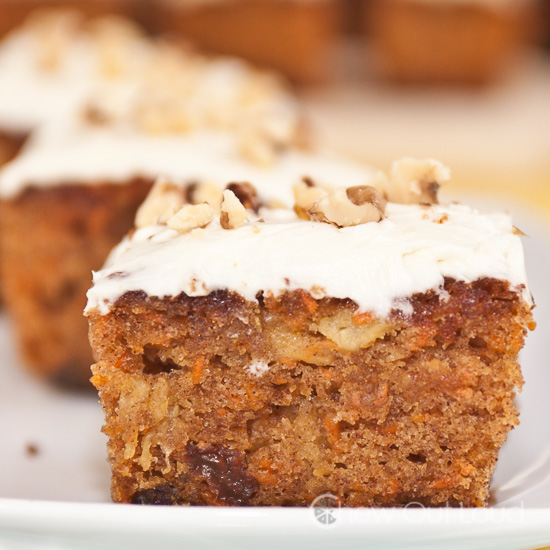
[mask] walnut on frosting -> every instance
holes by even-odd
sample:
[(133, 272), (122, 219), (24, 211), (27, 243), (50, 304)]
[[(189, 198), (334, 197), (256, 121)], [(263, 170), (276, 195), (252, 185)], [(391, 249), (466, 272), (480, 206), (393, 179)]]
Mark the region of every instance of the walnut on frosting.
[(389, 180), (379, 182), (380, 187), (388, 201), (403, 204), (438, 204), (437, 194), (439, 187), (450, 179), (450, 170), (439, 161), (432, 159), (419, 160), (410, 158), (404, 158), (393, 163)]
[(42, 70), (50, 72), (58, 70), (63, 62), (70, 43), (74, 40), (82, 20), (81, 14), (74, 10), (62, 9), (44, 10), (40, 9), (30, 14), (25, 26), (30, 31), (35, 43), (36, 59), (38, 67)]
[(258, 196), (256, 188), (251, 184), (247, 182), (233, 182), (227, 185), (227, 189), (233, 192), (242, 204), (245, 209), (251, 210), (257, 213), (261, 205)]
[(357, 186), (348, 188), (342, 187), (336, 189), (319, 198), (308, 211), (310, 218), (314, 220), (332, 224), (342, 228), (372, 222), (378, 222), (384, 219), (386, 201), (381, 192), (371, 186)]
[(303, 118), (294, 114), (290, 116), (269, 116), (255, 117), (251, 120), (241, 125), (238, 135), (240, 151), (245, 158), (257, 164), (269, 166), (274, 163), (281, 152), (291, 147), (307, 149), (310, 141), (308, 128)]
[(192, 205), (186, 204), (178, 211), (168, 219), (167, 224), (168, 227), (180, 233), (186, 233), (195, 229), (204, 227), (210, 223), (214, 217), (214, 211), (211, 206), (206, 203), (200, 203), (202, 204)]
[(299, 218), (306, 220), (310, 219), (308, 212), (318, 200), (327, 195), (328, 191), (322, 187), (316, 185), (312, 179), (308, 177), (305, 177), (293, 186), (294, 202), (294, 209)]
[(94, 38), (97, 55), (98, 68), (101, 74), (107, 78), (116, 78), (121, 76), (126, 71), (132, 56), (133, 45), (138, 39), (142, 39), (143, 33), (137, 25), (130, 21), (122, 17), (114, 15), (109, 15), (90, 22), (88, 26), (90, 35)]
[(161, 93), (157, 91), (144, 97), (140, 98), (135, 107), (133, 115), (136, 123), (139, 129), (146, 133), (153, 134), (179, 133), (182, 134), (187, 133), (193, 129), (196, 125), (190, 107), (187, 102), (182, 100), (169, 93)]
[(226, 189), (223, 193), (223, 201), (221, 207), (220, 220), (220, 224), (223, 229), (231, 230), (242, 226), (247, 217), (247, 212), (245, 207), (237, 195), (231, 189)]
[(182, 188), (178, 185), (160, 177), (154, 184), (145, 200), (139, 208), (136, 214), (135, 223), (135, 227), (140, 228), (149, 225), (166, 223), (184, 204), (184, 197)]
[(216, 184), (209, 182), (194, 182), (187, 185), (185, 189), (185, 200), (190, 204), (197, 204), (206, 203), (210, 205), (216, 213), (220, 212), (222, 201), (222, 189)]
[(277, 155), (277, 143), (269, 138), (269, 136), (264, 134), (260, 129), (252, 127), (240, 131), (238, 135), (239, 145), (240, 152), (244, 158), (257, 164), (268, 166), (275, 162)]

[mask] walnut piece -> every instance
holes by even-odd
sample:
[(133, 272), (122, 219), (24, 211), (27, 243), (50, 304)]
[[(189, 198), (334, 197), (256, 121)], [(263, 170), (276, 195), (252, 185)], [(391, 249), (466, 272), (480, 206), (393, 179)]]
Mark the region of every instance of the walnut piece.
[(437, 192), (440, 186), (450, 180), (450, 170), (437, 160), (431, 159), (420, 160), (409, 158), (404, 158), (393, 163), (390, 176), (389, 183), (382, 189), (388, 201), (403, 204), (438, 204)]
[[(368, 186), (359, 186), (350, 188), (340, 187), (318, 199), (308, 211), (309, 216), (314, 220), (333, 224), (339, 227), (353, 226), (370, 222), (378, 222), (384, 219), (384, 214), (386, 202), (380, 191)], [(359, 204), (352, 202), (356, 200)]]
[(298, 128), (295, 120), (293, 116), (285, 116), (280, 112), (277, 116), (273, 116), (265, 115), (261, 117), (257, 117), (252, 121), (248, 121), (242, 124), (238, 134), (240, 150), (244, 157), (253, 162), (262, 165), (271, 165), (276, 161), (280, 152), (302, 139), (302, 136), (298, 136)]
[(90, 34), (94, 39), (97, 56), (98, 67), (101, 74), (106, 78), (119, 78), (128, 68), (134, 49), (133, 44), (142, 37), (142, 33), (138, 26), (126, 19), (115, 15), (109, 15), (96, 20), (91, 21), (88, 25)]
[(78, 33), (82, 18), (76, 10), (54, 9), (50, 10), (38, 9), (29, 16), (25, 26), (31, 33), (32, 38), (35, 43), (36, 61), (39, 69), (48, 72), (52, 72), (58, 70), (66, 58), (66, 54)]
[(141, 100), (135, 108), (134, 117), (139, 129), (148, 134), (186, 133), (192, 130), (195, 126), (195, 122), (189, 108), (189, 105), (177, 98), (166, 95), (158, 94), (157, 97), (150, 95), (145, 99)]
[(251, 184), (247, 182), (234, 182), (227, 185), (227, 189), (233, 192), (242, 204), (245, 209), (251, 210), (257, 213), (261, 205), (258, 196), (256, 188)]
[(293, 186), (294, 202), (294, 209), (299, 218), (306, 220), (310, 219), (309, 211), (319, 199), (327, 195), (327, 190), (314, 184), (313, 180), (305, 176), (301, 181), (297, 183)]
[(354, 205), (361, 206), (367, 203), (374, 204), (382, 214), (384, 214), (387, 202), (380, 191), (373, 187), (365, 185), (361, 186), (356, 186), (347, 188), (346, 191), (347, 196)]
[(223, 195), (222, 194), (222, 189), (216, 184), (209, 182), (195, 182), (186, 186), (185, 194), (186, 200), (189, 204), (196, 204), (207, 203), (213, 208), (216, 213), (220, 212)]
[(167, 223), (168, 227), (180, 233), (185, 233), (195, 229), (204, 227), (210, 223), (214, 216), (214, 211), (211, 206), (205, 203), (194, 205), (185, 205), (168, 220)]
[(223, 201), (221, 206), (220, 223), (223, 229), (231, 230), (242, 226), (247, 217), (247, 213), (246, 209), (235, 193), (231, 189), (226, 189), (223, 193)]
[(239, 137), (240, 153), (248, 160), (260, 165), (268, 166), (274, 163), (277, 155), (276, 144), (260, 132), (252, 130), (240, 131)]
[(182, 206), (184, 201), (182, 188), (178, 185), (160, 177), (154, 184), (145, 200), (139, 208), (136, 214), (135, 221), (136, 228), (139, 228), (150, 225), (166, 223)]

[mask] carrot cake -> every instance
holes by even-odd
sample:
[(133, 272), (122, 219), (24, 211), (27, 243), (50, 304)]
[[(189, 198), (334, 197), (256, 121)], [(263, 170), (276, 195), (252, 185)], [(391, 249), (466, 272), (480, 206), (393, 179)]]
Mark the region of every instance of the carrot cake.
[(190, 189), (165, 181), (159, 181), (137, 215), (137, 227), (115, 248), (103, 269), (95, 273), (86, 308), (92, 344), (97, 360), (92, 370), (106, 418), (105, 427), (112, 470), (112, 499), (117, 502), (144, 504), (265, 505), (308, 505), (318, 496), (329, 492), (347, 506), (401, 506), (413, 501), (430, 506), (485, 506), (499, 449), (519, 419), (513, 398), (523, 383), (517, 356), (527, 331), (534, 327), (520, 239), (507, 214), (479, 212), (461, 204), (437, 204), (437, 187), (447, 179), (449, 170), (435, 161), (403, 160), (395, 164), (388, 179), (379, 175), (371, 184), (346, 186), (345, 177), (321, 182), (309, 177), (294, 185), (295, 209), (272, 209), (248, 199), (257, 195), (252, 187), (228, 186), (219, 205), (182, 202)]
[(514, 62), (523, 45), (525, 45), (529, 18), (533, 12), (534, 2), (527, 0), (370, 0), (367, 12), (370, 33), (370, 45), (377, 55), (380, 69), (386, 77), (398, 82), (432, 84), (450, 83), (459, 84), (485, 84), (499, 78)]

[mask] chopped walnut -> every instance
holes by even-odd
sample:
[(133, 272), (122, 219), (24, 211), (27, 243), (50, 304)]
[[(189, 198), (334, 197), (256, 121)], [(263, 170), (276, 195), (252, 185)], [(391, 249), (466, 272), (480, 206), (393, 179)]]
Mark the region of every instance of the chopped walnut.
[(213, 208), (216, 213), (219, 213), (223, 197), (221, 188), (216, 184), (208, 182), (199, 182), (197, 183), (192, 183), (186, 186), (185, 194), (186, 200), (189, 204), (196, 204), (207, 203)]
[(308, 212), (318, 200), (327, 195), (327, 190), (314, 184), (313, 180), (305, 176), (301, 181), (297, 183), (293, 186), (294, 200), (294, 209), (299, 218), (309, 220), (310, 218)]
[(293, 117), (280, 116), (282, 117), (263, 116), (241, 126), (239, 134), (240, 152), (249, 160), (258, 164), (265, 165), (273, 164), (276, 160), (279, 153), (299, 140), (303, 138), (298, 133), (298, 128)]
[(145, 200), (139, 208), (136, 214), (135, 223), (136, 227), (139, 228), (150, 225), (166, 223), (182, 206), (184, 202), (183, 192), (180, 186), (167, 180), (160, 178), (154, 184)]
[(85, 121), (86, 122), (94, 126), (103, 126), (107, 125), (112, 122), (112, 117), (110, 113), (103, 109), (101, 105), (91, 103), (85, 107), (82, 114)]
[(195, 127), (195, 122), (189, 108), (187, 103), (177, 98), (166, 95), (157, 97), (149, 96), (138, 104), (135, 110), (134, 117), (140, 130), (150, 134), (183, 133), (187, 133)]
[(432, 159), (420, 160), (405, 158), (393, 163), (389, 182), (383, 190), (387, 199), (391, 202), (406, 204), (438, 204), (437, 192), (440, 186), (450, 180), (450, 170), (440, 162)]
[(238, 101), (244, 106), (253, 106), (264, 102), (278, 93), (280, 89), (284, 87), (284, 82), (279, 76), (273, 73), (257, 70), (252, 70), (248, 78), (243, 83), (239, 92)]
[(356, 186), (347, 188), (346, 191), (347, 196), (354, 205), (361, 206), (369, 203), (375, 206), (383, 214), (385, 210), (387, 202), (380, 191), (373, 187), (365, 185), (361, 186)]
[(214, 211), (211, 206), (205, 203), (194, 205), (185, 205), (167, 221), (168, 227), (180, 233), (185, 233), (195, 229), (204, 227), (210, 223), (214, 216)]
[(89, 29), (90, 33), (94, 38), (97, 51), (99, 71), (105, 78), (116, 78), (123, 74), (129, 64), (129, 60), (132, 54), (132, 43), (142, 35), (139, 27), (128, 20), (115, 15), (109, 15), (96, 20), (89, 23)]
[(35, 41), (37, 63), (39, 68), (45, 71), (54, 71), (58, 69), (62, 63), (69, 48), (70, 43), (76, 35), (81, 22), (81, 15), (77, 12), (73, 10), (38, 10), (32, 13), (25, 26), (30, 30)]
[[(349, 188), (339, 188), (318, 199), (308, 212), (312, 220), (333, 224), (339, 227), (344, 227), (357, 225), (370, 222), (378, 222), (384, 219), (385, 201), (381, 193), (377, 190), (368, 186), (361, 186)], [(354, 200), (360, 204), (354, 204)]]
[(223, 201), (221, 206), (220, 223), (223, 229), (231, 230), (242, 226), (247, 217), (247, 211), (235, 193), (231, 189), (226, 189), (223, 193)]
[(247, 159), (257, 164), (268, 166), (274, 163), (276, 159), (276, 144), (260, 134), (256, 134), (251, 131), (247, 131), (245, 132), (241, 132), (239, 136), (241, 154)]
[(251, 184), (247, 182), (235, 182), (228, 184), (227, 189), (233, 192), (245, 208), (253, 211), (257, 213), (261, 205), (258, 196), (256, 188)]

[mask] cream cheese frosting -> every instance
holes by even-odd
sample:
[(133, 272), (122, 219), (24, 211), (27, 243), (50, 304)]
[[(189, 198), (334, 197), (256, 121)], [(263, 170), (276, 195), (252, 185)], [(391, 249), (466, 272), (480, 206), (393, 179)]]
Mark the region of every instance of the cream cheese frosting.
[(160, 225), (148, 226), (138, 230), (115, 248), (103, 269), (94, 274), (94, 283), (88, 294), (87, 312), (98, 309), (104, 315), (120, 296), (129, 291), (144, 291), (148, 296), (173, 297), (183, 292), (190, 296), (202, 296), (217, 290), (233, 291), (254, 302), (259, 291), (277, 294), (298, 289), (310, 290), (315, 297), (351, 298), (362, 309), (384, 317), (394, 308), (410, 314), (409, 296), (433, 289), (441, 291), (445, 276), (469, 283), (485, 276), (508, 281), (531, 304), (525, 271), (522, 244), (507, 213), (483, 213), (459, 204), (425, 206), (388, 203), (384, 221), (340, 228), (333, 225), (298, 219), (292, 210), (260, 210), (262, 221), (253, 220), (234, 230), (223, 230), (217, 221), (184, 235)]
[(117, 129), (85, 126), (71, 129), (51, 127), (46, 135), (35, 137), (40, 143), (30, 143), (20, 156), (0, 170), (0, 196), (12, 197), (28, 186), (38, 187), (71, 183), (91, 185), (103, 181), (123, 184), (133, 177), (144, 177), (155, 179), (159, 176), (185, 181), (206, 181), (224, 185), (229, 181), (250, 181), (255, 183), (261, 196), (273, 197), (289, 207), (292, 203), (292, 185), (302, 177), (309, 176), (321, 182), (343, 180), (352, 185), (363, 185), (376, 175), (374, 170), (364, 164), (345, 159), (328, 152), (291, 149), (278, 153), (274, 163), (266, 166), (249, 161), (241, 154), (237, 137), (231, 132), (213, 129), (198, 130), (186, 134), (156, 135), (137, 132), (133, 128), (121, 127)]

